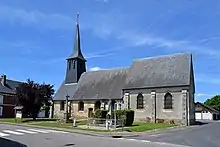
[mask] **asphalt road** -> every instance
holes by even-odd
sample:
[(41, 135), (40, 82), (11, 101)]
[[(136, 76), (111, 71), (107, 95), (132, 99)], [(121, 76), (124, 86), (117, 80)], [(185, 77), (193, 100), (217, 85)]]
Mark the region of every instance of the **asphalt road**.
[(182, 128), (178, 129), (174, 129), (166, 131), (158, 132), (149, 134), (142, 134), (141, 136), (137, 137), (132, 137), (133, 139), (142, 140), (149, 140), (159, 142), (165, 142), (170, 143), (183, 145), (197, 147), (220, 147), (220, 124), (219, 120), (218, 122), (214, 121), (216, 122), (209, 122), (205, 124), (201, 125), (197, 125), (190, 127)]
[(60, 131), (48, 130), (36, 128), (25, 127), (12, 125), (8, 125), (0, 124), (0, 147), (41, 147), (39, 146), (46, 147), (87, 147), (85, 146), (94, 147), (135, 147), (133, 146), (140, 147), (184, 147), (182, 146), (163, 143), (152, 142), (144, 140), (122, 139), (116, 139), (108, 137), (99, 137), (77, 134)]

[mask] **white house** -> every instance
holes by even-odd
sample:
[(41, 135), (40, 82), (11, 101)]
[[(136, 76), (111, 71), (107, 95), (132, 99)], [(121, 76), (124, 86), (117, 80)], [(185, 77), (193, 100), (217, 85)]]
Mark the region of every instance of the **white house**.
[(195, 112), (196, 120), (216, 120), (220, 119), (220, 115), (219, 111), (212, 107), (211, 107), (199, 102), (198, 102), (196, 103), (195, 104)]

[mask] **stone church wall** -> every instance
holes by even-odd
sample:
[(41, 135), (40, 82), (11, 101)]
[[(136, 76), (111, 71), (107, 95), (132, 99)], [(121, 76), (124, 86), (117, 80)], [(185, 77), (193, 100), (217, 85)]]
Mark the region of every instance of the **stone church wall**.
[(88, 116), (88, 114), (89, 108), (93, 109), (94, 112), (94, 101), (84, 101), (84, 110), (83, 111), (79, 111), (78, 104), (79, 102), (78, 101), (74, 101), (73, 103), (72, 101), (72, 115), (77, 118), (87, 118)]
[[(171, 121), (178, 124), (186, 124), (186, 117), (187, 111), (185, 107), (187, 107), (185, 105), (186, 101), (183, 101), (183, 95), (182, 90), (184, 89), (188, 91), (190, 87), (176, 87), (174, 88), (167, 88), (147, 89), (142, 89), (124, 90), (124, 93), (130, 93), (130, 108), (134, 110), (135, 110), (135, 120), (138, 121), (150, 121), (155, 122), (156, 119), (157, 123), (159, 121), (171, 122)], [(173, 104), (173, 109), (169, 110), (164, 109), (164, 97), (167, 91), (171, 92)], [(137, 109), (137, 95), (141, 92), (144, 97), (144, 109)], [(191, 107), (190, 106), (190, 110), (191, 117), (193, 112), (193, 108)], [(195, 100), (193, 99), (189, 101), (193, 102)]]
[[(54, 101), (54, 118), (64, 118), (65, 108), (64, 106), (64, 110), (60, 110), (60, 105), (61, 101)], [(65, 103), (64, 102), (64, 104), (65, 104)]]

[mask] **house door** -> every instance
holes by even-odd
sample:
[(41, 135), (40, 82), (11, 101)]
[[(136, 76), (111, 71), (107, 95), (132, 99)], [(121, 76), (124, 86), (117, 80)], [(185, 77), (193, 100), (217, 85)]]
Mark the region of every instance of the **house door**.
[(91, 118), (92, 117), (93, 109), (94, 108), (88, 108), (88, 117)]

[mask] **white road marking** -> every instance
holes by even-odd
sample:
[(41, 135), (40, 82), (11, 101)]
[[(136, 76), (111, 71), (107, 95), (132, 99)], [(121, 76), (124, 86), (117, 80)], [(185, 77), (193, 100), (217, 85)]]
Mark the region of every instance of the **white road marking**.
[(132, 139), (128, 138), (130, 139), (126, 138), (114, 138), (120, 140), (134, 141), (142, 142), (146, 143), (150, 143), (152, 141), (146, 140), (142, 140), (134, 139), (130, 138)]
[(152, 141), (146, 140), (140, 140), (141, 142), (150, 143)]
[(8, 135), (10, 134), (1, 133), (0, 131), (0, 137), (10, 136)]
[(54, 130), (44, 130), (46, 131), (54, 133), (70, 133), (68, 132), (62, 131)]
[(157, 142), (146, 140), (130, 139), (126, 138), (113, 138), (115, 139), (129, 141), (135, 141), (145, 143), (154, 143), (162, 145), (168, 145), (172, 146), (170, 145), (174, 146), (174, 145), (178, 147), (188, 147), (190, 146), (186, 146), (169, 143), (163, 142)]
[(39, 132), (35, 132), (26, 130), (21, 130), (20, 129), (16, 130), (16, 131), (24, 133), (33, 134), (37, 134)]
[(50, 133), (48, 131), (36, 129), (28, 129), (28, 130), (41, 133)]
[(15, 131), (7, 130), (3, 130), (3, 132), (4, 132), (16, 135), (24, 135), (24, 133), (17, 132)]
[(153, 134), (148, 136), (155, 136), (153, 137), (163, 135), (165, 134), (163, 134)]

